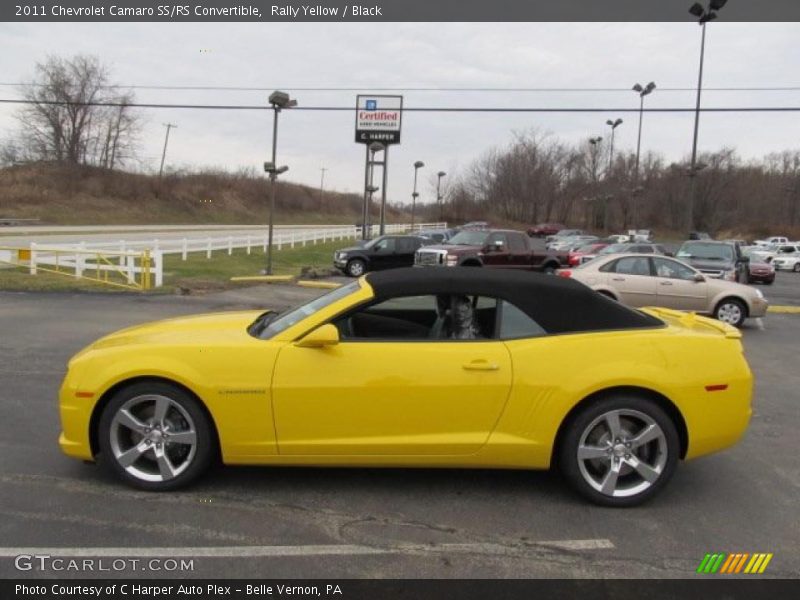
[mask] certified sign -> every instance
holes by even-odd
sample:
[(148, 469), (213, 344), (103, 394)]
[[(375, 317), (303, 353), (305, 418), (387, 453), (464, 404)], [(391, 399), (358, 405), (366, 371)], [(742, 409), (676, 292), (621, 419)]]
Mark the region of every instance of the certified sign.
[(356, 143), (363, 143), (380, 142), (384, 144), (400, 144), (403, 96), (359, 95), (357, 99), (356, 114)]

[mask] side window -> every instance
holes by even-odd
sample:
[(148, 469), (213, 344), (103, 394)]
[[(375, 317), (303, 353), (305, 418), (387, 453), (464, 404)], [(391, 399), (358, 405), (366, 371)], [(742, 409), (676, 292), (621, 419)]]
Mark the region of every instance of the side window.
[(524, 236), (520, 234), (509, 234), (508, 238), (509, 242), (509, 251), (516, 253), (524, 253), (527, 249), (526, 240)]
[(396, 245), (396, 238), (385, 238), (374, 245), (374, 250), (378, 252), (382, 252), (386, 253), (395, 251)]
[(649, 259), (645, 257), (628, 257), (617, 260), (614, 271), (619, 274), (647, 276), (651, 275), (649, 264)]
[(687, 266), (679, 262), (660, 258), (654, 258), (654, 264), (657, 276), (674, 279), (689, 280), (693, 280), (695, 276), (695, 272)]
[(411, 253), (415, 251), (418, 246), (413, 238), (398, 238), (397, 241), (397, 251), (401, 253)]
[(545, 330), (530, 317), (516, 306), (506, 301), (501, 301), (501, 321), (499, 335), (500, 339), (509, 339), (529, 337), (534, 337), (546, 335)]
[(499, 242), (503, 244), (504, 248), (507, 249), (508, 247), (508, 241), (506, 235), (502, 233), (494, 233), (487, 237), (486, 244), (489, 246), (494, 246)]
[(404, 296), (388, 299), (363, 307), (336, 319), (333, 323), (338, 329), (343, 341), (375, 341), (468, 340), (491, 339), (494, 335), (497, 312), (497, 301), (492, 298), (453, 294)]

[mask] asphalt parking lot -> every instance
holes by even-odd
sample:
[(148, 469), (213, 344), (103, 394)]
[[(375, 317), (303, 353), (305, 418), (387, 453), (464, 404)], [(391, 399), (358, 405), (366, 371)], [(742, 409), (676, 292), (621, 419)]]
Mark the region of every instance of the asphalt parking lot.
[[(0, 293), (0, 576), (92, 576), (87, 572), (16, 571), (12, 556), (27, 548), (47, 549), (50, 554), (69, 557), (82, 547), (153, 549), (199, 547), (212, 556), (195, 556), (194, 571), (179, 573), (102, 572), (98, 576), (126, 575), (192, 577), (691, 577), (706, 552), (774, 552), (767, 574), (778, 577), (800, 577), (800, 561), (796, 552), (800, 531), (800, 463), (797, 459), (797, 433), (800, 429), (800, 374), (796, 368), (800, 315), (774, 314), (746, 325), (744, 346), (757, 380), (753, 422), (743, 442), (728, 451), (681, 465), (670, 485), (656, 500), (640, 508), (620, 510), (597, 508), (572, 495), (556, 474), (514, 471), (253, 468), (218, 468), (191, 490), (170, 494), (149, 494), (128, 489), (98, 468), (63, 457), (56, 443), (59, 429), (56, 395), (67, 359), (85, 344), (110, 331), (143, 321), (212, 310), (285, 306), (320, 291), (276, 286), (198, 297), (147, 297), (114, 295)], [(762, 288), (772, 303), (800, 305), (800, 276), (781, 272), (775, 285)]]

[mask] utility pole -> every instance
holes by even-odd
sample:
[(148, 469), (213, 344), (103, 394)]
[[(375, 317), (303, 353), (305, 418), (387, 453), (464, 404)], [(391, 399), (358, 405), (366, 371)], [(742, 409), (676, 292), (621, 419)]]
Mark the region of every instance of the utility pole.
[(324, 183), (325, 173), (328, 169), (324, 167), (321, 167), (321, 173), (320, 194), (320, 206), (322, 206), (323, 197), (324, 189)]
[(162, 153), (162, 157), (160, 165), (159, 178), (161, 178), (163, 174), (164, 167), (166, 154), (170, 132), (171, 128), (177, 128), (177, 125), (169, 123), (163, 124), (166, 128), (166, 133), (165, 140)]

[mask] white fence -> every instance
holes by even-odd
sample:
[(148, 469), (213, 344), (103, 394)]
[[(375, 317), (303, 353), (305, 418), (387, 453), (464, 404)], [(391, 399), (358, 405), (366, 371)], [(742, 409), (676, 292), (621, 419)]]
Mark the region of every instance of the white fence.
[[(115, 271), (126, 273), (129, 281), (135, 281), (137, 273), (141, 274), (146, 269), (154, 287), (163, 286), (163, 255), (180, 253), (182, 260), (187, 260), (189, 253), (203, 253), (207, 259), (212, 258), (214, 252), (224, 251), (229, 255), (236, 249), (245, 249), (248, 255), (255, 249), (266, 253), (268, 242), (268, 234), (260, 230), (247, 235), (204, 237), (167, 237), (149, 240), (128, 240), (51, 244), (30, 242), (30, 257), (28, 265), (31, 274), (36, 274), (39, 265), (55, 266), (59, 269), (71, 269), (76, 277), (83, 277), (86, 271)], [(362, 228), (353, 226), (327, 226), (301, 229), (276, 229), (273, 233), (273, 244), (276, 252), (286, 248), (362, 238)], [(385, 230), (387, 234), (445, 228), (447, 223), (423, 223), (412, 226), (405, 224), (386, 225)], [(371, 238), (379, 234), (378, 225), (372, 225)], [(147, 265), (143, 266), (140, 261), (145, 252), (148, 258)]]

